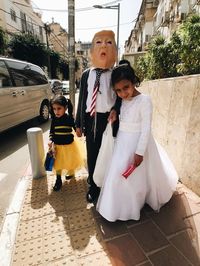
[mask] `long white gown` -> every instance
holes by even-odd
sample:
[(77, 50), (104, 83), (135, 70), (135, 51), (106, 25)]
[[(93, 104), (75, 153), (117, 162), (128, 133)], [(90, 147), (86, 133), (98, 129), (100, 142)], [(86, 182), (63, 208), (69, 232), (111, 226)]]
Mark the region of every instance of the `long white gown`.
[[(127, 220), (131, 219), (136, 220), (140, 220), (140, 211), (146, 201), (154, 210), (158, 211), (162, 205), (169, 201), (176, 188), (178, 180), (178, 176), (176, 171), (168, 156), (161, 146), (155, 141), (151, 133), (152, 107), (150, 96), (140, 94), (130, 100), (122, 100), (122, 104), (120, 114), (120, 124), (114, 147), (114, 149), (110, 165), (107, 170), (104, 179), (101, 191), (97, 204), (97, 210), (103, 217), (109, 221), (123, 220)], [(143, 161), (126, 180), (121, 174), (132, 164), (135, 153), (144, 156)]]

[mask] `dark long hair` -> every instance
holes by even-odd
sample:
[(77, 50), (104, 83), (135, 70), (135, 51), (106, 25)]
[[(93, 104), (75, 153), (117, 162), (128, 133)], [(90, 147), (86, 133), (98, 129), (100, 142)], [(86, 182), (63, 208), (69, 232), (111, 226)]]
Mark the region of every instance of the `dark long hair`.
[(134, 69), (129, 65), (131, 64), (124, 63), (126, 64), (121, 64), (115, 67), (112, 72), (111, 79), (112, 86), (114, 87), (114, 85), (122, 80), (127, 80), (131, 81), (137, 88), (140, 84), (140, 81), (138, 77), (136, 75)]
[(63, 95), (56, 95), (55, 97), (51, 99), (50, 103), (51, 111), (51, 116), (53, 113), (52, 105), (55, 104), (57, 104), (63, 106), (64, 108), (68, 108), (67, 109), (69, 116), (73, 117), (73, 106), (70, 99), (66, 99)]

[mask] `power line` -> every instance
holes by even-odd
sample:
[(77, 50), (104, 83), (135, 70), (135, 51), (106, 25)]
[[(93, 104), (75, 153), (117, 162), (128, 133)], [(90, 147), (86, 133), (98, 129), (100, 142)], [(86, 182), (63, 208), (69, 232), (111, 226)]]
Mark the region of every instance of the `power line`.
[[(68, 10), (66, 9), (49, 9), (36, 7), (35, 2), (34, 4), (33, 0), (32, 2), (35, 6), (35, 7), (32, 8), (43, 11), (52, 12), (68, 12)], [(81, 8), (75, 9), (75, 12), (87, 11), (97, 9), (93, 7), (83, 7), (85, 8)], [(122, 0), (115, 0), (117, 1), (113, 1), (105, 4), (102, 4), (102, 6), (108, 6), (121, 1)], [(20, 4), (19, 2), (18, 4)]]
[[(54, 40), (55, 38), (55, 40), (66, 53), (68, 53), (68, 50), (65, 48), (65, 44), (54, 34), (56, 33), (50, 32), (50, 36), (52, 33)], [(51, 38), (50, 42), (52, 40)], [(67, 56), (68, 58), (68, 55)]]
[[(86, 30), (99, 29), (107, 27), (112, 28), (110, 27), (115, 27), (118, 25), (109, 25), (111, 26), (106, 26), (91, 28), (78, 28), (75, 30)], [(135, 20), (130, 21), (132, 22), (120, 23), (120, 26), (122, 26), (126, 25), (131, 24), (137, 20), (138, 19), (133, 19)]]

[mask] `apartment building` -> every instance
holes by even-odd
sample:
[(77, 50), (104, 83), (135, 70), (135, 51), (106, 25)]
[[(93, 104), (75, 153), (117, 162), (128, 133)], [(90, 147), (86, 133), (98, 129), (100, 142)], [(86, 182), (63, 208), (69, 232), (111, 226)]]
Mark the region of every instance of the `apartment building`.
[(50, 48), (55, 51), (59, 53), (62, 58), (66, 60), (68, 59), (68, 34), (66, 30), (62, 28), (60, 24), (53, 21), (52, 23), (48, 24), (49, 30), (48, 39)]
[(200, 14), (200, 0), (143, 0), (141, 6), (134, 28), (131, 32), (129, 37), (125, 44), (125, 58), (127, 54), (128, 55), (138, 53), (138, 52), (143, 53), (147, 50), (148, 44), (152, 37), (157, 34), (161, 34), (167, 41), (172, 34), (177, 28), (179, 24), (183, 22), (190, 13), (195, 13)]
[(76, 80), (79, 81), (83, 71), (87, 68), (89, 67), (89, 51), (91, 46), (91, 42), (83, 42), (79, 41), (75, 43), (75, 53), (77, 61), (78, 61), (79, 67), (78, 71), (76, 73)]
[(46, 43), (44, 24), (41, 19), (41, 14), (37, 12), (34, 12), (33, 8), (30, 2), (30, 0), (19, 0), (15, 1), (9, 0), (0, 0), (0, 25), (8, 34), (8, 36), (13, 34), (14, 33), (30, 33), (38, 37), (38, 38), (41, 42)]

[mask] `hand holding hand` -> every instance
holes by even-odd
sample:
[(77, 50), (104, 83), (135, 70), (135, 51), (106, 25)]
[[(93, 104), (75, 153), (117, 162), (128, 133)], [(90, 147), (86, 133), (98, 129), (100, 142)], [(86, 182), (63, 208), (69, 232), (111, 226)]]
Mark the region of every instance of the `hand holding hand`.
[(53, 144), (54, 143), (50, 140), (48, 143), (49, 150), (50, 149), (51, 149)]
[(143, 156), (136, 154), (134, 156), (134, 166), (137, 167), (141, 164), (143, 160)]
[(81, 137), (82, 136), (82, 132), (81, 128), (76, 128), (76, 133), (77, 137)]
[(111, 124), (117, 120), (117, 114), (116, 110), (112, 109), (110, 113), (108, 118), (108, 122), (111, 122)]

